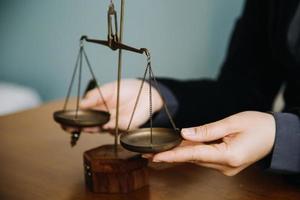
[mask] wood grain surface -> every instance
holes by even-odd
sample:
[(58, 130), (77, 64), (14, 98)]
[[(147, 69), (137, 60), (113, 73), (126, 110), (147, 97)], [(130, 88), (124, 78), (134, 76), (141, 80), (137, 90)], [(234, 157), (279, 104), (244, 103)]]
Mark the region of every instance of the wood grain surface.
[(105, 144), (113, 143), (113, 137), (108, 134), (82, 134), (76, 147), (71, 148), (69, 144), (69, 135), (62, 130), (52, 119), (52, 113), (62, 107), (62, 101), (56, 101), (44, 105), (38, 108), (6, 116), (0, 118), (0, 199), (18, 199), (22, 200), (33, 199), (77, 200), (90, 199), (121, 200), (125, 199), (136, 200), (164, 200), (173, 199), (188, 200), (192, 199), (213, 200), (258, 200), (262, 199), (285, 200), (300, 199), (300, 185), (292, 182), (288, 177), (260, 170), (256, 167), (252, 167), (233, 177), (227, 177), (215, 171), (188, 164), (173, 165), (161, 164), (150, 164), (149, 175), (150, 186), (124, 195), (93, 194), (85, 188), (83, 168), (83, 151)]

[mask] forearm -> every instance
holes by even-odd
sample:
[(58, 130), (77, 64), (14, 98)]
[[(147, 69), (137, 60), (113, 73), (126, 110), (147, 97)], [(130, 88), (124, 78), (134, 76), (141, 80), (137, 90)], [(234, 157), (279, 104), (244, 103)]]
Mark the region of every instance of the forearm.
[[(174, 111), (174, 105), (178, 107), (175, 108), (176, 112), (173, 112), (176, 124), (180, 127), (189, 127), (214, 121), (221, 119), (235, 113), (247, 110), (254, 110), (265, 111), (270, 110), (271, 103), (265, 103), (263, 96), (259, 94), (255, 88), (245, 88), (238, 84), (224, 83), (220, 83), (219, 81), (209, 80), (203, 80), (181, 81), (169, 79), (164, 79), (160, 78), (158, 82), (166, 88), (162, 92), (162, 97), (167, 89), (173, 95), (167, 95), (173, 97), (177, 103), (171, 103), (171, 107)], [(166, 98), (166, 102), (175, 102), (171, 98)]]

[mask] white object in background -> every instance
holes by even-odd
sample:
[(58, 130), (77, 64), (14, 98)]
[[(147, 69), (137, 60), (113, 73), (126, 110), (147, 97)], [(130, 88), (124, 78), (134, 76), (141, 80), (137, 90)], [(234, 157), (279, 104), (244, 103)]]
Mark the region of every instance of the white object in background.
[(18, 85), (9, 83), (0, 82), (0, 115), (3, 115), (8, 114), (27, 109), (40, 105), (41, 101), (41, 99), (37, 92), (31, 88)]

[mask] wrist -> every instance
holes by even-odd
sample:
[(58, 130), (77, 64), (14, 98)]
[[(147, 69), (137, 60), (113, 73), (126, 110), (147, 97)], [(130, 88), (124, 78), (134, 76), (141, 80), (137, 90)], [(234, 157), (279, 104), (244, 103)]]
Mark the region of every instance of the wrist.
[(270, 141), (269, 146), (270, 147), (268, 152), (267, 155), (271, 153), (273, 150), (275, 142), (276, 134), (276, 124), (274, 116), (272, 113), (267, 112), (266, 114), (270, 125), (269, 126), (270, 130), (269, 131), (269, 136), (270, 140), (268, 141)]

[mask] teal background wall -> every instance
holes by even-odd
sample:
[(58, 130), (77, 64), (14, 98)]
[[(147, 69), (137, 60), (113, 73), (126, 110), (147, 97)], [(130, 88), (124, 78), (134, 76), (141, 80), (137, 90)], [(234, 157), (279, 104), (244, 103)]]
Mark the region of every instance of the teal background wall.
[[(9, 0), (5, 1), (0, 0), (0, 81), (9, 81), (35, 88), (40, 94), (44, 100), (49, 100), (61, 98), (65, 95), (79, 46), (78, 41), (81, 35), (85, 34), (93, 38), (106, 38), (106, 11), (109, 0)], [(139, 47), (147, 47), (152, 52), (152, 62), (156, 75), (184, 79), (204, 77), (215, 77), (223, 60), (232, 28), (243, 7), (244, 0), (232, 0), (228, 1), (218, 0), (126, 0), (125, 14), (124, 43)], [(116, 64), (117, 52), (113, 52), (106, 48), (88, 43), (86, 49), (93, 67), (101, 84), (116, 79)], [(145, 64), (145, 57), (136, 54), (124, 53), (123, 77), (141, 77)], [(119, 9), (119, 0), (114, 2)], [(86, 74), (84, 80), (88, 80)]]

